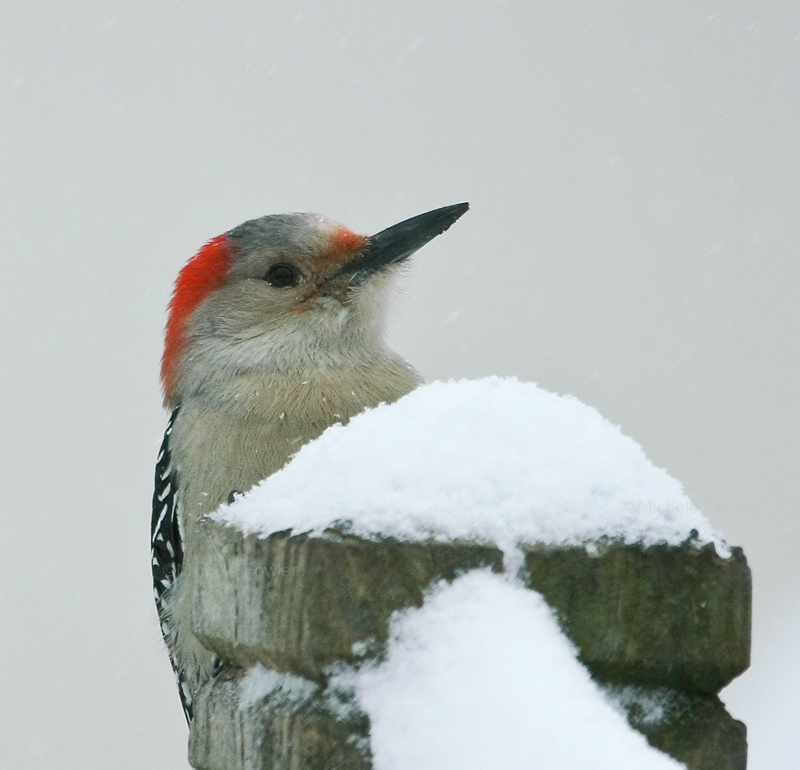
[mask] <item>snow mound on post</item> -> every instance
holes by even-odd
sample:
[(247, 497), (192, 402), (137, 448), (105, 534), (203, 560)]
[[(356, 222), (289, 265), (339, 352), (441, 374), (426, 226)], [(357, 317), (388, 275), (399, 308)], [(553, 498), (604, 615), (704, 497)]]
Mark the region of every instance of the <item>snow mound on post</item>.
[(521, 542), (576, 545), (606, 537), (647, 545), (658, 543), (681, 544), (696, 532), (695, 543), (715, 543), (721, 555), (728, 551), (705, 517), (689, 502), (680, 483), (663, 470), (652, 466), (640, 446), (590, 407), (570, 396), (558, 396), (529, 383), (494, 377), (475, 381), (437, 382), (420, 387), (394, 404), (383, 405), (353, 417), (349, 424), (330, 427), (320, 438), (302, 447), (289, 464), (230, 505), (223, 505), (213, 517), (248, 534), (266, 535), (286, 530), (318, 536), (334, 525), (344, 526), (349, 533), (364, 537), (384, 536), (408, 540), (475, 540), (495, 543), (506, 551)]
[(555, 770), (676, 770), (683, 765), (649, 747), (643, 737), (628, 727), (624, 717), (592, 682), (541, 596), (488, 571), (474, 571), (448, 585), (443, 582), (428, 596), (423, 606), (394, 614), (386, 661), (376, 667), (344, 672), (333, 678), (330, 686), (352, 694), (370, 718), (371, 745), (376, 770), (529, 770), (534, 767)]

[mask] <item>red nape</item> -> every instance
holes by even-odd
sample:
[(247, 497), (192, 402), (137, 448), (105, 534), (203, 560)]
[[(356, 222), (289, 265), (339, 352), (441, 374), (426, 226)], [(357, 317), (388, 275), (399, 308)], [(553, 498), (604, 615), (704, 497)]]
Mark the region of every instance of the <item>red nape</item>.
[(183, 343), (184, 324), (187, 318), (206, 296), (221, 286), (230, 266), (230, 256), (226, 237), (222, 235), (211, 240), (203, 246), (195, 256), (190, 259), (181, 271), (176, 281), (172, 297), (168, 307), (168, 318), (166, 326), (165, 345), (161, 366), (161, 376), (166, 400), (170, 401), (173, 393), (177, 362)]

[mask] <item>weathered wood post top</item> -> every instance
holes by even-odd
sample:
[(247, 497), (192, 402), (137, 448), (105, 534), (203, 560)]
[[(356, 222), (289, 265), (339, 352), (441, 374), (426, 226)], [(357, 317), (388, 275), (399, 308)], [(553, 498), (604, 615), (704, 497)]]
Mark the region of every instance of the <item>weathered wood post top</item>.
[[(194, 568), (209, 573), (192, 577), (193, 632), (221, 661), (220, 673), (198, 695), (190, 739), (190, 761), (199, 770), (379, 769), (386, 741), (376, 744), (369, 706), (356, 689), (337, 686), (347, 671), (351, 681), (391, 659), (405, 614), (424, 606), (433, 589), (477, 570), (504, 577), (509, 591), (531, 590), (545, 598), (579, 659), (602, 689), (600, 709), (616, 702), (631, 726), (665, 754), (640, 767), (668, 767), (667, 754), (694, 770), (745, 770), (745, 728), (726, 713), (717, 693), (749, 666), (751, 594), (750, 574), (742, 550), (728, 547), (668, 473), (652, 466), (639, 446), (577, 399), (553, 395), (526, 383), (495, 379), (424, 386), (393, 405), (365, 413), (303, 448), (288, 466), (205, 522)], [(470, 681), (463, 681), (463, 698), (470, 697)]]

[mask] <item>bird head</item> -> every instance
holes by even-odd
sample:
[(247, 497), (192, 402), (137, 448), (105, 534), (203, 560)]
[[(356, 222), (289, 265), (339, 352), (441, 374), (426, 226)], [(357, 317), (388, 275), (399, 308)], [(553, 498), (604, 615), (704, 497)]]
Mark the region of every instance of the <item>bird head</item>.
[(162, 372), (165, 401), (170, 406), (176, 405), (184, 378), (203, 382), (249, 370), (293, 371), (352, 363), (380, 349), (380, 299), (386, 280), (400, 263), (452, 224), (469, 209), (467, 203), (437, 209), (399, 223), (372, 236), (362, 236), (327, 218), (313, 214), (270, 215), (246, 222), (205, 244), (180, 272), (169, 307)]

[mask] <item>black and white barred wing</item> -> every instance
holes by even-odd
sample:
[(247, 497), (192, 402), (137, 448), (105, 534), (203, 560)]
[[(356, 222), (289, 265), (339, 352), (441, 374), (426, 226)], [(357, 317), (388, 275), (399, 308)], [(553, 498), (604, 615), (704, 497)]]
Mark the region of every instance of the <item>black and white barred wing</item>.
[[(163, 637), (169, 649), (171, 636), (169, 624), (170, 620), (165, 603), (167, 593), (181, 572), (183, 555), (178, 515), (177, 477), (172, 462), (170, 447), (170, 437), (178, 410), (172, 412), (162, 443), (155, 470), (155, 485), (152, 507), (151, 536), (151, 558), (154, 595)], [(177, 680), (182, 704), (187, 721), (191, 721), (192, 713), (191, 692), (170, 649), (170, 658)]]

